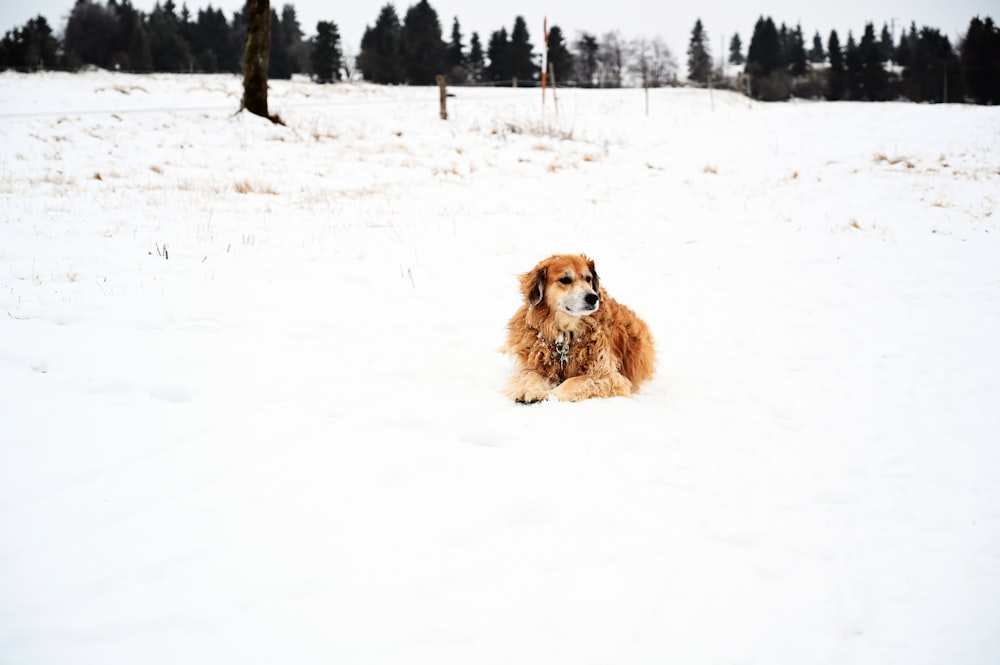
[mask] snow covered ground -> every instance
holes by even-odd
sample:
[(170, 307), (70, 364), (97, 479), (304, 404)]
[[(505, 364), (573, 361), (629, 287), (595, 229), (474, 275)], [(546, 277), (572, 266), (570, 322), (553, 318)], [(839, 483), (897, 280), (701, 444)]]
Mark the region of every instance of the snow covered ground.
[[(7, 665), (232, 663), (445, 664), (996, 664), (1000, 651), (1000, 113), (991, 108), (895, 104), (753, 103), (731, 94), (698, 90), (652, 90), (646, 116), (642, 91), (562, 91), (541, 110), (539, 90), (455, 89), (446, 123), (437, 118), (437, 90), (273, 81), (269, 103), (288, 126), (237, 113), (241, 81), (226, 76), (22, 75), (0, 74), (0, 663)], [(510, 364), (497, 351), (519, 299), (515, 275), (555, 252), (589, 252), (609, 293), (644, 316), (658, 340), (659, 372), (635, 399), (515, 406), (500, 395)]]

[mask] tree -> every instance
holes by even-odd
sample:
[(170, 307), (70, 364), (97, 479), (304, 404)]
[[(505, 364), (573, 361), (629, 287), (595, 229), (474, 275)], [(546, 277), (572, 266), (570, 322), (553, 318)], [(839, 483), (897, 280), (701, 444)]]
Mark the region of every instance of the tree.
[(612, 31), (604, 34), (599, 44), (596, 55), (598, 79), (600, 87), (616, 88), (621, 87), (625, 65), (625, 50), (623, 41), (619, 32)]
[(989, 16), (985, 20), (975, 17), (971, 21), (965, 36), (960, 45), (960, 62), (965, 88), (971, 100), (979, 104), (1000, 105), (1000, 31)]
[(876, 38), (873, 24), (867, 23), (859, 47), (859, 57), (861, 68), (860, 78), (861, 98), (871, 101), (883, 101), (889, 98), (890, 94), (888, 75), (883, 66), (881, 43)]
[(950, 40), (936, 29), (925, 27), (920, 30), (915, 41), (911, 45), (912, 50), (910, 63), (904, 68), (902, 85), (904, 94), (912, 100), (920, 102), (946, 102), (959, 100), (963, 97), (961, 69), (959, 60), (951, 45)]
[(633, 55), (628, 69), (640, 77), (643, 82), (644, 87), (658, 87), (668, 84), (676, 73), (677, 65), (673, 56), (662, 37), (658, 36), (650, 40), (641, 38), (633, 42), (629, 52)]
[(445, 68), (452, 82), (463, 82), (468, 75), (468, 65), (462, 41), (462, 35), (459, 21), (456, 15), (453, 19), (451, 38), (445, 50)]
[(597, 59), (597, 54), (599, 50), (599, 46), (596, 38), (594, 35), (584, 32), (580, 36), (575, 45), (577, 52), (577, 56), (575, 60), (576, 70), (576, 77), (578, 85), (585, 87), (593, 87), (598, 68)]
[(190, 71), (193, 66), (193, 60), (189, 46), (181, 31), (181, 22), (175, 11), (176, 7), (172, 0), (168, 0), (162, 6), (158, 3), (154, 5), (153, 11), (149, 14), (148, 25), (149, 46), (152, 59), (152, 66), (154, 71), (167, 72), (183, 72)]
[(729, 50), (729, 63), (735, 65), (740, 65), (744, 64), (746, 60), (742, 52), (742, 42), (738, 33), (735, 33), (730, 41)]
[(69, 55), (83, 64), (89, 64), (108, 69), (114, 69), (113, 57), (118, 31), (118, 17), (113, 11), (90, 0), (77, 0), (68, 18), (64, 34), (64, 47)]
[(823, 42), (819, 32), (818, 31), (814, 34), (812, 47), (808, 53), (808, 61), (814, 65), (823, 63), (826, 59), (826, 54), (824, 50)]
[(707, 82), (711, 74), (711, 58), (707, 43), (707, 36), (699, 17), (693, 27), (687, 51), (688, 59), (688, 80), (696, 82)]
[(404, 71), (401, 59), (401, 26), (393, 4), (386, 4), (382, 8), (374, 27), (367, 27), (361, 41), (361, 53), (358, 57), (358, 65), (364, 78), (369, 81), (382, 84), (398, 84), (404, 82)]
[(864, 100), (863, 74), (863, 64), (860, 50), (851, 32), (849, 30), (847, 43), (844, 52), (844, 60), (846, 88), (846, 98), (852, 100)]
[(400, 38), (402, 62), (405, 73), (405, 81), (412, 85), (430, 85), (435, 83), (436, 76), (444, 73), (445, 49), (439, 20), (436, 12), (429, 4), (427, 0), (422, 0), (408, 9), (403, 24)]
[(784, 67), (784, 61), (780, 38), (776, 26), (769, 16), (766, 20), (762, 17), (757, 20), (748, 50), (746, 62), (746, 71), (756, 78), (763, 78), (768, 76), (774, 71)]
[(473, 32), (470, 38), (470, 45), (468, 61), (468, 65), (471, 77), (473, 81), (478, 82), (482, 81), (485, 69), (485, 57), (479, 36), (477, 32)]
[(538, 67), (534, 64), (533, 55), (533, 49), (525, 20), (522, 16), (516, 16), (510, 38), (508, 54), (510, 59), (511, 75), (521, 81), (532, 81), (538, 72)]
[(57, 53), (59, 44), (46, 20), (41, 14), (29, 20), (22, 28), (16, 28), (6, 33), (0, 43), (0, 69), (12, 68), (26, 72), (56, 68), (58, 60)]
[(893, 39), (890, 31), (888, 25), (884, 23), (881, 32), (879, 43), (878, 45), (882, 63), (886, 63), (892, 59), (893, 51)]
[(830, 35), (827, 48), (829, 59), (829, 64), (827, 88), (827, 99), (831, 101), (840, 100), (844, 98), (847, 86), (845, 65), (843, 52), (842, 51), (837, 33), (834, 29)]
[(548, 54), (548, 62), (555, 74), (557, 81), (567, 82), (572, 78), (574, 67), (574, 59), (567, 46), (560, 27), (554, 24), (549, 30), (547, 42)]
[(509, 50), (509, 40), (505, 27), (495, 31), (491, 35), (487, 49), (487, 56), (489, 63), (485, 69), (486, 79), (495, 83), (509, 81), (513, 78)]
[(787, 32), (787, 38), (785, 49), (786, 57), (789, 73), (793, 76), (801, 76), (805, 75), (807, 68), (807, 60), (801, 26), (797, 25), (795, 29)]
[(244, 59), (244, 70), (242, 108), (254, 114), (274, 120), (268, 112), (267, 89), (270, 38), (270, 9), (269, 0), (247, 0), (248, 16), (248, 33)]
[(342, 56), (338, 26), (333, 21), (318, 21), (316, 28), (317, 33), (312, 40), (311, 65), (314, 78), (319, 83), (330, 83), (341, 80), (341, 70)]

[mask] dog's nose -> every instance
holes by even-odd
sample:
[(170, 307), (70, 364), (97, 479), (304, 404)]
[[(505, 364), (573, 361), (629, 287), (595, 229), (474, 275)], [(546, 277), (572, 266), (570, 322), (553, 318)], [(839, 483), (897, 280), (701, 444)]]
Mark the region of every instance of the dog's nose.
[(585, 301), (589, 306), (593, 306), (597, 304), (598, 300), (598, 295), (595, 293), (590, 293), (585, 296)]

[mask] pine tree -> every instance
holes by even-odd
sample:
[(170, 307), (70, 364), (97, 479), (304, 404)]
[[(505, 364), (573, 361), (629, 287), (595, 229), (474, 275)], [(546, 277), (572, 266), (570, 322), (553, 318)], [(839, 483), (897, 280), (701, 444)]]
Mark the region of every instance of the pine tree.
[(861, 67), (860, 82), (862, 98), (871, 101), (884, 101), (890, 97), (888, 75), (883, 66), (881, 44), (876, 38), (873, 24), (868, 23), (859, 46), (859, 56)]
[(746, 70), (755, 78), (764, 78), (784, 66), (784, 61), (779, 33), (772, 19), (760, 17), (757, 23), (748, 49)]
[(569, 81), (573, 75), (574, 63), (572, 54), (568, 50), (561, 28), (554, 24), (549, 30), (547, 43), (548, 51), (548, 62), (555, 73), (557, 82), (565, 83)]
[(852, 33), (849, 31), (848, 38), (844, 53), (844, 62), (846, 78), (846, 98), (852, 100), (860, 100), (864, 99), (863, 75), (863, 65), (860, 52)]
[(492, 33), (487, 48), (487, 57), (489, 62), (485, 69), (486, 79), (495, 83), (510, 81), (513, 77), (510, 61), (508, 36), (505, 27)]
[(453, 82), (457, 82), (455, 78), (465, 78), (468, 63), (464, 50), (463, 39), (460, 24), (457, 16), (453, 18), (451, 38), (446, 48), (445, 55), (445, 68)]
[(936, 29), (923, 27), (912, 46), (911, 62), (903, 69), (903, 93), (915, 102), (950, 102), (962, 99), (963, 94), (960, 62), (951, 45), (950, 40)]
[(989, 16), (985, 20), (975, 17), (971, 21), (965, 36), (960, 46), (960, 62), (965, 88), (972, 101), (981, 104), (1000, 105), (1000, 31)]
[(826, 59), (826, 54), (824, 50), (823, 42), (819, 32), (814, 33), (813, 44), (808, 54), (808, 59), (811, 64), (822, 64)]
[(735, 33), (730, 41), (729, 50), (729, 64), (740, 65), (745, 63), (745, 59), (742, 52), (742, 44), (741, 39), (738, 33)]
[(688, 80), (700, 83), (708, 81), (711, 74), (711, 58), (707, 44), (708, 39), (699, 17), (693, 27), (687, 51), (688, 59)]
[(510, 34), (509, 51), (511, 74), (520, 81), (532, 81), (538, 72), (538, 68), (534, 63), (532, 53), (533, 49), (525, 20), (522, 16), (517, 16)]
[(412, 85), (431, 85), (435, 83), (436, 76), (444, 73), (445, 44), (442, 39), (442, 32), (436, 11), (430, 6), (427, 0), (421, 0), (417, 4), (410, 7), (404, 20), (401, 33), (401, 51), (406, 82)]
[(468, 61), (471, 79), (476, 82), (482, 82), (485, 68), (485, 58), (478, 32), (473, 32), (470, 39), (470, 45)]
[(883, 24), (880, 37), (879, 46), (879, 50), (882, 64), (892, 60), (893, 50), (893, 39), (887, 24)]
[(53, 69), (57, 67), (58, 40), (54, 37), (46, 19), (41, 14), (31, 19), (22, 27), (8, 31), (0, 42), (0, 70), (11, 68), (21, 71), (30, 72), (46, 69)]
[(807, 67), (807, 60), (801, 26), (797, 25), (795, 29), (788, 32), (787, 51), (787, 60), (789, 72), (792, 76), (802, 76), (806, 73)]
[(318, 21), (316, 28), (317, 35), (312, 39), (311, 64), (313, 75), (316, 81), (323, 84), (341, 80), (341, 71), (342, 57), (339, 32), (337, 25), (331, 21)]
[(834, 101), (843, 99), (847, 88), (846, 72), (843, 52), (842, 51), (837, 33), (834, 29), (829, 36), (827, 49), (829, 62), (827, 89), (827, 100)]
[(387, 84), (398, 84), (404, 82), (404, 72), (400, 52), (401, 26), (393, 4), (386, 4), (382, 8), (374, 27), (367, 27), (361, 42), (361, 52), (358, 58), (358, 65), (364, 79), (374, 83)]

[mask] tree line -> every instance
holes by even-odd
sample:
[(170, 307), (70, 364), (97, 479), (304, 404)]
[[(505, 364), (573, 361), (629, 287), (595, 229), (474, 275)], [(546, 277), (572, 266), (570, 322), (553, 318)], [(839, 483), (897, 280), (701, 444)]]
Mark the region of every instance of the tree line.
[[(877, 33), (873, 23), (867, 23), (859, 40), (849, 31), (845, 43), (834, 29), (826, 40), (817, 32), (807, 50), (800, 25), (789, 29), (784, 23), (778, 28), (769, 16), (757, 20), (745, 59), (739, 36), (735, 34), (730, 43), (729, 63), (743, 65), (749, 93), (760, 100), (783, 100), (796, 97), (834, 100), (877, 101), (904, 99), (920, 102), (971, 102), (982, 104), (1000, 104), (1000, 31), (990, 18), (973, 17), (964, 37), (956, 48), (940, 30), (926, 26), (918, 30), (914, 22), (895, 41), (887, 24)], [(705, 80), (708, 71), (691, 71), (695, 80)], [(697, 39), (692, 33), (692, 49)]]
[[(771, 18), (761, 16), (754, 28), (745, 56), (739, 34), (730, 40), (727, 69), (714, 64), (705, 27), (699, 19), (693, 28), (687, 50), (687, 79), (694, 84), (739, 87), (760, 100), (780, 100), (795, 97), (875, 101), (904, 98), (916, 101), (1000, 104), (1000, 31), (990, 18), (974, 18), (957, 46), (937, 29), (912, 25), (895, 40), (886, 25), (878, 35), (870, 22), (858, 40), (849, 31), (845, 43), (834, 29), (825, 40), (817, 31), (808, 49), (800, 27), (777, 26)], [(293, 5), (270, 11), (269, 78), (286, 78), (303, 73), (322, 83), (360, 77), (373, 83), (427, 85), (443, 72), (452, 84), (533, 85), (540, 77), (540, 54), (523, 17), (516, 16), (509, 32), (505, 26), (492, 32), (485, 43), (475, 31), (466, 42), (458, 17), (452, 19), (450, 35), (445, 39), (438, 15), (427, 0), (418, 0), (401, 18), (392, 3), (384, 4), (372, 25), (366, 27), (357, 57), (345, 53), (335, 21), (318, 21), (314, 36), (305, 39)], [(169, 0), (145, 14), (126, 0), (76, 0), (60, 37), (41, 15), (6, 33), (0, 43), (0, 70), (78, 69), (84, 65), (133, 72), (240, 72), (247, 35), (247, 4), (230, 18), (210, 5), (194, 12)], [(678, 62), (661, 37), (626, 40), (615, 30), (599, 35), (583, 31), (570, 43), (558, 25), (552, 25), (546, 39), (549, 70), (559, 84), (586, 87), (659, 86), (677, 83)], [(726, 75), (739, 67), (741, 77)]]

